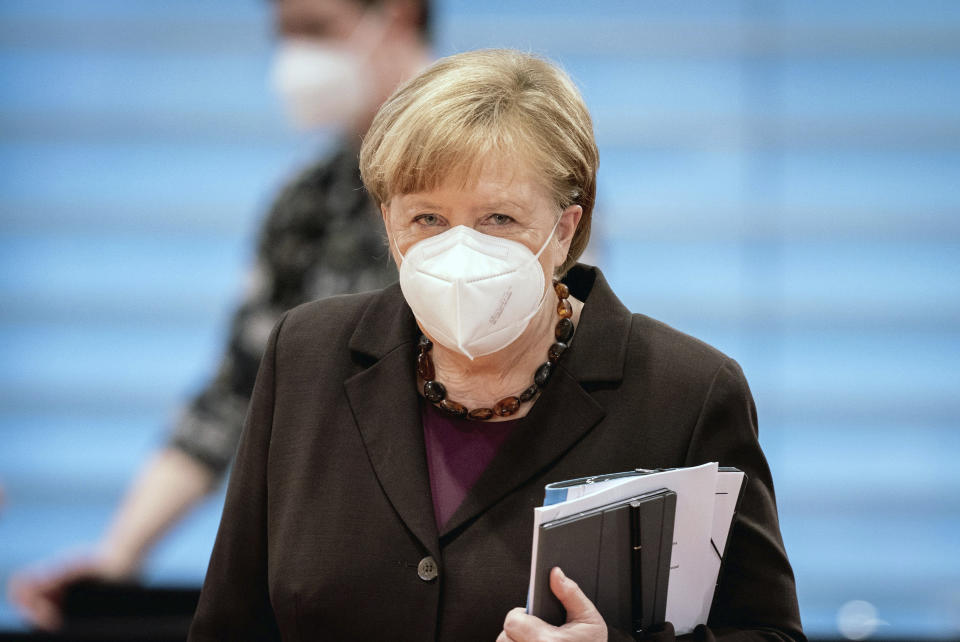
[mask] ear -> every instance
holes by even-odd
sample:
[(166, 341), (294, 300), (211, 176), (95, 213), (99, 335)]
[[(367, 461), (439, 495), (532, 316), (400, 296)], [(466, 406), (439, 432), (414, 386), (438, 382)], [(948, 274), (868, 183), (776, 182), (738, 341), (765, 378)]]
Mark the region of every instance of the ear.
[(567, 258), (574, 234), (579, 226), (583, 211), (581, 205), (571, 205), (561, 213), (554, 236), (554, 244), (555, 252), (554, 259), (555, 273), (563, 265)]
[(562, 252), (561, 264), (565, 259), (575, 233), (579, 225), (583, 212), (581, 205), (571, 205), (564, 210), (560, 217), (556, 233), (556, 239)]

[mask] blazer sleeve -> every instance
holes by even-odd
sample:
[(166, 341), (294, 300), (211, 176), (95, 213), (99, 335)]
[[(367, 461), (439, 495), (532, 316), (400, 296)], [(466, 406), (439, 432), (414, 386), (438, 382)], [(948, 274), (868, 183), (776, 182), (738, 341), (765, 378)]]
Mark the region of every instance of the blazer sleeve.
[[(749, 479), (730, 533), (715, 599), (707, 626), (700, 626), (690, 635), (690, 639), (706, 641), (715, 640), (805, 640), (801, 625), (793, 573), (781, 538), (771, 474), (758, 440), (756, 407), (741, 368), (736, 362), (726, 359), (716, 372), (693, 431), (685, 463), (688, 467), (715, 460), (724, 466), (735, 466), (746, 473)], [(673, 639), (672, 627), (667, 626), (658, 639)]]
[(195, 615), (187, 640), (196, 641), (235, 639), (280, 640), (280, 635), (269, 596), (267, 570), (267, 463), (274, 410), (276, 343), (285, 318), (284, 314), (272, 331), (260, 366), (229, 482), (221, 521)]

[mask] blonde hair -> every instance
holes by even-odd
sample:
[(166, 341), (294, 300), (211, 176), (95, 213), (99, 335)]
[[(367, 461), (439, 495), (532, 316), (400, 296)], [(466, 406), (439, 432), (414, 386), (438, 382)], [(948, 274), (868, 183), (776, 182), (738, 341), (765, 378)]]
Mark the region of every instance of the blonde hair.
[(364, 185), (379, 205), (388, 202), (392, 196), (436, 189), (447, 179), (458, 176), (465, 181), (493, 156), (528, 163), (534, 176), (540, 176), (560, 209), (580, 204), (583, 214), (560, 272), (564, 273), (574, 264), (589, 242), (591, 217), (595, 198), (598, 155), (590, 116), (578, 90), (565, 72), (542, 58), (514, 50), (490, 49), (467, 52), (442, 59), (399, 88), (380, 108), (363, 142), (360, 154), (360, 167)]

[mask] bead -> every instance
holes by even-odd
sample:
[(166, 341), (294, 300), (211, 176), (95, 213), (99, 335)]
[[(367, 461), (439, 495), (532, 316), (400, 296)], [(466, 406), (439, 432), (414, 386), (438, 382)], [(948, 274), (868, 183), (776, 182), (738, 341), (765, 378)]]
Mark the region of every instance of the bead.
[(518, 411), (520, 406), (520, 401), (518, 397), (514, 396), (509, 396), (497, 402), (494, 407), (494, 411), (496, 415), (503, 417), (512, 415)]
[(446, 390), (442, 383), (430, 380), (425, 382), (423, 388), (424, 395), (430, 402), (437, 403), (444, 399), (446, 395)]
[(431, 350), (433, 346), (432, 342), (425, 335), (421, 335), (418, 345), (419, 351), (423, 353)]
[(446, 390), (442, 383), (434, 380), (436, 371), (429, 353), (433, 347), (432, 341), (422, 334), (418, 342), (417, 375), (424, 381), (423, 393), (426, 398), (454, 417), (485, 421), (495, 416), (506, 417), (517, 413), (521, 404), (532, 400), (549, 381), (553, 373), (553, 366), (567, 349), (575, 330), (571, 317), (573, 313), (572, 305), (566, 300), (569, 296), (569, 290), (566, 285), (554, 279), (553, 286), (558, 297), (557, 312), (560, 318), (555, 327), (556, 342), (551, 345), (548, 351), (548, 360), (538, 367), (534, 376), (534, 383), (517, 396), (509, 396), (498, 401), (493, 408), (486, 407), (469, 410), (462, 404), (446, 398)]
[(522, 402), (526, 402), (531, 400), (537, 393), (539, 389), (536, 384), (532, 384), (531, 386), (526, 389), (520, 394), (519, 399)]
[(430, 356), (428, 352), (422, 352), (418, 355), (417, 362), (417, 373), (420, 378), (425, 381), (432, 381), (435, 377), (435, 370)]
[(465, 406), (449, 399), (443, 399), (439, 405), (443, 410), (458, 418), (465, 418), (468, 412)]
[(548, 361), (542, 364), (537, 370), (534, 377), (535, 382), (538, 387), (541, 388), (545, 387), (552, 374), (553, 364)]
[(469, 411), (468, 416), (470, 419), (479, 420), (488, 420), (494, 416), (494, 411), (489, 408), (477, 408)]
[(556, 363), (560, 357), (567, 348), (567, 344), (561, 342), (557, 342), (552, 344), (548, 351), (548, 358), (551, 363)]

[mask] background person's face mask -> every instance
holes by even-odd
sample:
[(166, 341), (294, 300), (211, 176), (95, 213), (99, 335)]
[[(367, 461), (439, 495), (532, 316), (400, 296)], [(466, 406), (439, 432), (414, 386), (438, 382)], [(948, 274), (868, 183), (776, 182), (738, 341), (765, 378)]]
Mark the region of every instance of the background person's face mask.
[(416, 243), (403, 255), (399, 273), (401, 289), (416, 318), (429, 336), (446, 347), (458, 351), (472, 359), (496, 352), (508, 346), (524, 332), (542, 304), (545, 294), (545, 275), (538, 258), (552, 238), (560, 218), (536, 255), (519, 242), (484, 234), (466, 226), (457, 226), (443, 233)]
[(349, 128), (363, 111), (371, 105), (374, 88), (372, 73), (368, 63), (374, 49), (381, 44), (385, 27), (379, 24), (381, 17), (369, 9), (347, 39), (339, 42), (301, 37), (289, 37), (281, 40), (274, 56), (270, 80), (283, 102), (286, 114), (294, 126), (305, 130), (332, 127), (343, 129)]

